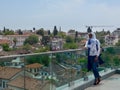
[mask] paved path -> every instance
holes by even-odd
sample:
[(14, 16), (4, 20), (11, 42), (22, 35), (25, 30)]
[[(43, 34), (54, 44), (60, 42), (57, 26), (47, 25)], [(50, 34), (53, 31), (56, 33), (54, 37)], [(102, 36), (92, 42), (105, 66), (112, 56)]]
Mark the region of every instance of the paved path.
[(86, 89), (84, 90), (120, 90), (120, 74), (116, 74), (112, 76), (102, 81), (101, 81), (99, 85), (94, 85), (90, 87), (89, 87)]

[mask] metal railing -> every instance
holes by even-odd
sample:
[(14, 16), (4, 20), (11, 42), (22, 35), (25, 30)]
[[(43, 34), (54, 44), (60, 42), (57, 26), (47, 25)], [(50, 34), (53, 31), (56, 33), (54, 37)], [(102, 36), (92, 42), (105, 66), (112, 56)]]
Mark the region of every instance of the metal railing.
[[(88, 80), (88, 75), (91, 75), (91, 72), (87, 72), (87, 67), (86, 69), (87, 63), (87, 59), (86, 55), (85, 50), (79, 49), (70, 49), (72, 50), (53, 51), (41, 53), (27, 54), (20, 55), (2, 56), (0, 58), (0, 87), (3, 89), (7, 88), (15, 90), (21, 89), (19, 90), (28, 90), (32, 88), (32, 89), (37, 90), (63, 90), (59, 88), (62, 88), (74, 86), (75, 83), (82, 80)], [(117, 53), (116, 55), (118, 56), (112, 56), (110, 55), (114, 55), (109, 52), (109, 50), (107, 50), (103, 53), (102, 57), (104, 61), (105, 59), (105, 64), (99, 67), (100, 71), (106, 70), (106, 68), (118, 68), (119, 66), (120, 61), (119, 60), (118, 52), (115, 53)], [(113, 58), (114, 60), (114, 61), (112, 60)]]

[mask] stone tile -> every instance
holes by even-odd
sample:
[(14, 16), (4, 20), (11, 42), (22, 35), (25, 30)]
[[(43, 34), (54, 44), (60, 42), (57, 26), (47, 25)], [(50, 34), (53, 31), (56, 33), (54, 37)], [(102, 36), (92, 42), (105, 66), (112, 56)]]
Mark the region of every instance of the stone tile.
[(86, 89), (84, 90), (120, 90), (120, 74), (116, 74), (112, 76), (102, 81), (101, 81), (99, 85), (94, 85), (90, 87), (89, 87)]

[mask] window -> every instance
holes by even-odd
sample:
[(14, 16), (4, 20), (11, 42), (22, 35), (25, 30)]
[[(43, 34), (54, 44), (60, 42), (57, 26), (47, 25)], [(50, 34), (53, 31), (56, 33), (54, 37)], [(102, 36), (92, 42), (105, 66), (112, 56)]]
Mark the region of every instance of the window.
[(45, 76), (47, 76), (47, 73), (45, 73)]
[(37, 68), (38, 73), (39, 72), (39, 68)]
[(30, 67), (30, 72), (32, 72), (32, 69)]
[(5, 81), (3, 81), (2, 84), (3, 84), (3, 88), (5, 88)]
[(37, 69), (35, 67), (34, 72), (37, 72)]
[(2, 85), (2, 79), (0, 79), (0, 88)]

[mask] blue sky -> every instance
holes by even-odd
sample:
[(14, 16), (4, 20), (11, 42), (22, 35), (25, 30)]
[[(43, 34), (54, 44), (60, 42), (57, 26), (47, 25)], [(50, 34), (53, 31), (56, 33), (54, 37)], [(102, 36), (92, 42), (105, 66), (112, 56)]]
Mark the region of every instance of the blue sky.
[[(106, 29), (112, 30), (120, 26), (120, 5), (120, 0), (0, 0), (0, 29), (3, 29), (4, 25), (6, 28), (13, 29), (31, 29), (34, 27), (37, 29), (41, 28), (53, 30), (53, 27), (56, 25), (58, 29), (61, 25), (61, 27), (63, 31), (67, 31), (70, 29), (74, 29), (78, 31), (83, 31), (87, 30), (85, 28), (86, 25), (111, 26), (111, 25), (115, 27), (104, 28), (104, 29), (108, 30)], [(103, 27), (99, 28), (94, 28), (94, 30), (102, 30), (103, 28)]]

